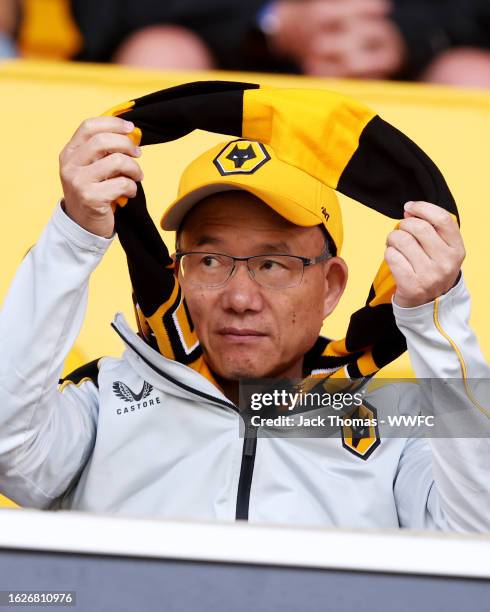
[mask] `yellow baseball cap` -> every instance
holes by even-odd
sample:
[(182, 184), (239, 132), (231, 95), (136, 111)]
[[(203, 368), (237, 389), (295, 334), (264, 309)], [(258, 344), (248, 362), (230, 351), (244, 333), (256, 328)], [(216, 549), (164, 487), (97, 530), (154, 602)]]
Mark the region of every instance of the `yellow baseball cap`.
[(177, 198), (166, 210), (161, 221), (162, 230), (176, 231), (186, 214), (201, 200), (211, 194), (231, 190), (245, 190), (262, 200), (279, 214), (294, 224), (308, 227), (322, 224), (330, 234), (340, 254), (343, 238), (342, 220), (339, 202), (335, 191), (307, 173), (278, 159), (271, 147), (256, 141), (239, 139), (218, 145), (207, 151), (189, 164), (182, 174)]

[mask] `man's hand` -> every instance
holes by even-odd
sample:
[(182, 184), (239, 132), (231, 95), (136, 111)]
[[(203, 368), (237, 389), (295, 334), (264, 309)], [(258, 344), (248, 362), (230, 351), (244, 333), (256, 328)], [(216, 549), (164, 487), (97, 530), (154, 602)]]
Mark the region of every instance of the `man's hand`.
[(133, 124), (117, 117), (97, 117), (83, 122), (70, 141), (60, 154), (60, 173), (64, 194), (64, 207), (67, 214), (77, 223), (89, 232), (105, 237), (111, 237), (114, 231), (114, 214), (112, 205), (120, 197), (132, 198), (136, 195), (137, 187), (136, 183), (142, 180), (143, 174), (135, 159), (141, 155), (141, 151), (127, 136), (135, 129)]
[(397, 284), (394, 300), (397, 305), (407, 308), (414, 307), (433, 301), (451, 289), (457, 280), (465, 254), (465, 249), (458, 225), (448, 212), (438, 206), (424, 202), (410, 202), (405, 205), (405, 218), (401, 222), (398, 228), (388, 235), (385, 257)]

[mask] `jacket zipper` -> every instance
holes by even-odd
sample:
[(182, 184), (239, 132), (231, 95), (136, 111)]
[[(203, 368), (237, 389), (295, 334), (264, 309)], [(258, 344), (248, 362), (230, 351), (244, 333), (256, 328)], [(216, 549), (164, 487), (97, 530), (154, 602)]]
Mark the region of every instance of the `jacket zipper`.
[(248, 520), (249, 514), (250, 493), (253, 476), (257, 444), (257, 428), (247, 423), (245, 433), (242, 454), (241, 468), (240, 473), (237, 496), (236, 513), (236, 520)]
[[(253, 426), (250, 422), (245, 421), (246, 424), (245, 431), (239, 480), (237, 496), (236, 513), (236, 520), (249, 520), (249, 514), (250, 496), (253, 477), (257, 445), (257, 432), (258, 428)], [(359, 388), (362, 388), (367, 382), (363, 382)]]

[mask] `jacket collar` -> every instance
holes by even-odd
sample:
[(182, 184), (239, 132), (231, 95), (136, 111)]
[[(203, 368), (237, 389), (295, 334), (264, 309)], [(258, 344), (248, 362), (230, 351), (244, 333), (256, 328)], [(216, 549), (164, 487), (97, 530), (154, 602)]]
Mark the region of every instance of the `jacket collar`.
[[(117, 313), (111, 325), (124, 343), (127, 349), (125, 355), (135, 368), (144, 370), (146, 379), (151, 378), (158, 388), (163, 388), (168, 392), (179, 397), (185, 397), (190, 400), (198, 400), (220, 405), (238, 411), (238, 407), (229, 400), (212, 382), (190, 367), (165, 357), (151, 347), (137, 334), (131, 329), (122, 313)], [(328, 341), (325, 337), (319, 336), (318, 340), (305, 356), (305, 368), (308, 375), (323, 371), (318, 368), (318, 362)], [(365, 386), (369, 379), (357, 380), (356, 388), (360, 389)]]
[(171, 394), (193, 400), (199, 399), (211, 403), (218, 403), (233, 410), (238, 411), (238, 407), (233, 404), (225, 395), (206, 378), (191, 368), (174, 360), (168, 359), (152, 348), (138, 335), (131, 329), (122, 313), (117, 313), (111, 325), (127, 347), (125, 355), (132, 364), (144, 369), (146, 375), (156, 381), (159, 388), (163, 388)]

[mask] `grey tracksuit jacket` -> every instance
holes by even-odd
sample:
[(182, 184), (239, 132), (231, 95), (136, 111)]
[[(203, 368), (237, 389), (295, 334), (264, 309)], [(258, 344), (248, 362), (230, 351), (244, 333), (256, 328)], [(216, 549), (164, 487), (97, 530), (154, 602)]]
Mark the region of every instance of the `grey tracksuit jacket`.
[[(386, 411), (396, 414), (419, 415), (429, 400), (434, 414), (443, 413), (449, 396), (464, 409), (464, 423), (481, 432), (481, 438), (382, 437), (366, 459), (348, 450), (339, 435), (322, 438), (278, 437), (264, 427), (252, 444), (239, 435), (241, 418), (237, 408), (217, 388), (191, 368), (162, 357), (133, 332), (120, 314), (112, 324), (126, 346), (121, 358), (104, 358), (98, 362), (98, 376), (58, 388), (61, 368), (83, 324), (90, 276), (112, 241), (90, 234), (70, 220), (58, 205), (38, 243), (27, 255), (16, 274), (0, 314), (0, 491), (26, 507), (59, 508), (163, 518), (213, 519), (231, 521), (241, 517), (253, 522), (370, 528), (401, 527), (490, 531), (490, 449), (488, 407), (490, 400), (479, 385), (473, 385), (474, 394), (448, 390), (442, 402), (415, 384), (391, 384), (371, 393), (367, 399), (380, 416)], [(398, 325), (406, 337), (413, 366), (418, 378), (482, 379), (490, 378), (488, 366), (469, 327), (469, 297), (462, 278), (455, 287), (435, 302), (407, 310), (393, 305)]]

